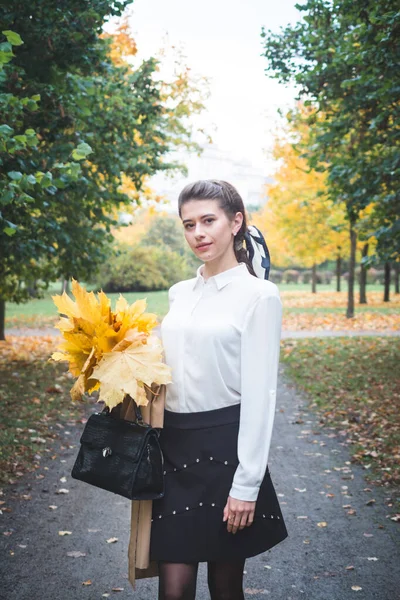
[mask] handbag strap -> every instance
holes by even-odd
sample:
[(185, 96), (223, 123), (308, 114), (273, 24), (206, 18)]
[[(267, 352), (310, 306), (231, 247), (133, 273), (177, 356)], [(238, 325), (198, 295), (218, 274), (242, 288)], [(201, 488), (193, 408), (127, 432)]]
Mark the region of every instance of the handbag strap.
[[(141, 411), (140, 406), (129, 396), (133, 403), (134, 407), (136, 420), (135, 422), (140, 425), (145, 425)], [(101, 412), (101, 414), (108, 414), (108, 416), (111, 412), (110, 408), (109, 408), (106, 404)], [(120, 405), (116, 405), (119, 406), (119, 411), (120, 409)]]

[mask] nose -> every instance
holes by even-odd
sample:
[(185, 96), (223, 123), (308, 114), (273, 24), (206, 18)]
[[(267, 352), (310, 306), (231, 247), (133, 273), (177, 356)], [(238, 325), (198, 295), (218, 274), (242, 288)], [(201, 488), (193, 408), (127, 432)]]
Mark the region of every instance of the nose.
[(200, 223), (196, 224), (195, 223), (195, 228), (194, 233), (196, 238), (200, 238), (204, 237), (204, 235), (202, 231), (202, 224)]

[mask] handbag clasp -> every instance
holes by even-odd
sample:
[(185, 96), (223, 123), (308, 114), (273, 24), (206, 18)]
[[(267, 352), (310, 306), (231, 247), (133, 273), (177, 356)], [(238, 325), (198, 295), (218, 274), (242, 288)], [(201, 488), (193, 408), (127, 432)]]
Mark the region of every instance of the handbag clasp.
[(103, 456), (104, 457), (106, 457), (112, 454), (112, 449), (110, 447), (106, 447), (102, 450)]

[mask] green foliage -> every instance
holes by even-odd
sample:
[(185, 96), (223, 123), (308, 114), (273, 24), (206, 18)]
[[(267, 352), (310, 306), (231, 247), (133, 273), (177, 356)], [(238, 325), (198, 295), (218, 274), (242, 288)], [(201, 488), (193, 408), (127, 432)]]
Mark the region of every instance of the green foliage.
[(334, 0), (330, 3), (323, 0), (309, 0), (297, 7), (303, 14), (303, 19), (294, 25), (285, 27), (278, 34), (262, 31), (269, 74), (283, 82), (293, 82), (299, 87), (299, 96), (318, 109), (324, 118), (312, 114), (309, 121), (314, 127), (314, 142), (303, 151), (312, 168), (327, 169), (330, 195), (335, 200), (346, 204), (349, 218), (354, 224), (361, 210), (373, 203), (374, 210), (371, 220), (373, 231), (369, 234), (379, 239), (375, 257), (371, 256), (367, 262), (380, 259), (385, 260), (398, 256), (400, 247), (400, 193), (398, 183), (400, 175), (399, 129), (400, 125), (399, 107), (399, 22), (398, 3), (393, 0)]
[[(99, 38), (106, 17), (120, 16), (130, 1), (93, 0), (89, 3), (72, 3), (67, 1), (33, 0), (29, 3), (18, 1), (1, 6), (0, 27), (4, 40), (0, 46), (0, 305), (4, 300), (19, 302), (29, 298), (29, 288), (38, 280), (37, 291), (59, 277), (89, 280), (107, 257), (106, 245), (112, 241), (111, 228), (118, 224), (114, 216), (122, 206), (131, 203), (131, 197), (121, 192), (124, 175), (128, 176), (139, 192), (145, 179), (158, 171), (182, 168), (180, 164), (164, 161), (163, 157), (184, 138), (189, 143), (183, 124), (185, 115), (166, 113), (161, 92), (162, 82), (156, 81), (157, 61), (151, 58), (145, 61), (134, 71), (126, 65), (114, 65), (109, 55), (110, 40)], [(173, 129), (179, 125), (180, 129), (171, 143)]]
[[(42, 282), (34, 285), (37, 279), (51, 274), (46, 259), (51, 260), (55, 250), (52, 240), (41, 234), (48, 226), (48, 207), (59, 186), (59, 181), (63, 181), (64, 186), (76, 181), (81, 173), (80, 165), (76, 162), (56, 162), (51, 170), (42, 171), (31, 157), (38, 147), (39, 139), (34, 129), (30, 128), (23, 129), (23, 122), (26, 117), (38, 110), (39, 95), (27, 97), (0, 92), (0, 117), (8, 119), (8, 123), (1, 123), (0, 131), (0, 297), (16, 302), (26, 300), (30, 297), (30, 288), (34, 286), (38, 293), (45, 287)], [(7, 37), (7, 41), (0, 45), (0, 81), (2, 91), (7, 80), (7, 67), (13, 57), (12, 45), (19, 45), (23, 43), (19, 35), (9, 30), (1, 32)], [(19, 71), (20, 83), (23, 84), (22, 71)], [(88, 145), (85, 149), (86, 155), (92, 151)]]
[(115, 257), (110, 258), (101, 268), (97, 283), (97, 287), (102, 289), (106, 292), (134, 292), (163, 290), (167, 289), (176, 282), (194, 276), (183, 257), (162, 245), (145, 247), (138, 245), (132, 247), (127, 245), (116, 246)]

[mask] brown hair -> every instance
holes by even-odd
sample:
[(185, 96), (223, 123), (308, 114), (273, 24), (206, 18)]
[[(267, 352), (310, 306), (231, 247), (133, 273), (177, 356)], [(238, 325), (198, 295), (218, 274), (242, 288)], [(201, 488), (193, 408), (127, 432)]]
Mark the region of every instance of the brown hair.
[(223, 210), (230, 221), (234, 218), (236, 212), (241, 212), (243, 216), (242, 224), (234, 239), (233, 247), (236, 258), (239, 262), (245, 263), (250, 273), (257, 277), (248, 256), (246, 248), (243, 246), (245, 233), (247, 230), (247, 221), (245, 208), (242, 198), (234, 186), (227, 182), (222, 180), (209, 179), (207, 180), (200, 180), (187, 184), (180, 193), (178, 199), (178, 209), (179, 215), (182, 219), (181, 209), (183, 204), (192, 200), (217, 200), (219, 207)]

